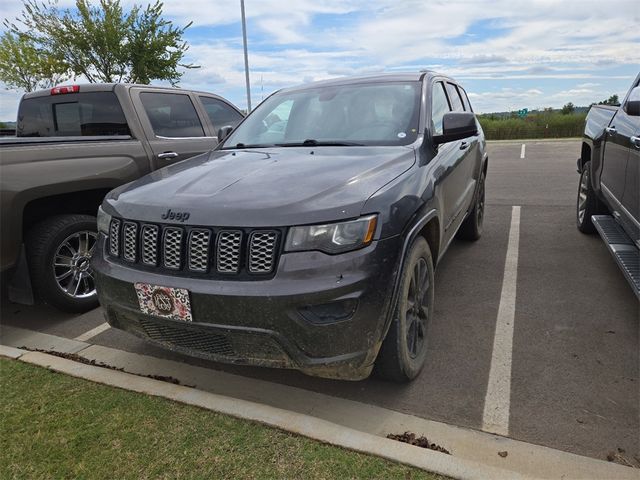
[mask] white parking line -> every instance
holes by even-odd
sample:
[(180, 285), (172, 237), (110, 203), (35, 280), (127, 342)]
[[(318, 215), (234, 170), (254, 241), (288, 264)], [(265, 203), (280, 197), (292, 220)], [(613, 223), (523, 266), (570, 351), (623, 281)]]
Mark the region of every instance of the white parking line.
[(526, 145), (524, 144), (522, 144), (521, 149), (520, 159), (524, 159), (525, 157), (525, 151)]
[(105, 331), (111, 327), (106, 322), (76, 337), (75, 340), (85, 342)]
[(482, 422), (482, 430), (506, 436), (509, 431), (510, 399), (511, 393), (511, 376), (512, 354), (516, 296), (517, 274), (521, 207), (513, 205), (501, 294), (495, 331), (492, 356)]

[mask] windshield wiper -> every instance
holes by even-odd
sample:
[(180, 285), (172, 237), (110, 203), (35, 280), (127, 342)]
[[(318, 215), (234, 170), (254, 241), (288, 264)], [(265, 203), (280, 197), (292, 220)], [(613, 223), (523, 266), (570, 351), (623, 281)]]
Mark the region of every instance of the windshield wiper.
[(333, 141), (331, 140), (325, 141), (313, 139), (307, 139), (302, 142), (279, 143), (275, 146), (282, 147), (287, 147), (310, 146), (364, 146), (363, 144), (354, 142), (344, 141)]
[(260, 148), (264, 148), (273, 147), (276, 145), (272, 144), (245, 144), (241, 142), (235, 145), (221, 148), (221, 150), (236, 149), (243, 149)]

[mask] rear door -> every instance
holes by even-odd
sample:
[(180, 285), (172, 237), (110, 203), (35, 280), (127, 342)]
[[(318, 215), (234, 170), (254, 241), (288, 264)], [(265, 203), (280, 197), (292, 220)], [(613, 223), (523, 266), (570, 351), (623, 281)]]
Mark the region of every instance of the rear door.
[[(443, 174), (440, 185), (445, 232), (446, 239), (450, 238), (463, 220), (469, 201), (473, 194), (474, 182), (470, 166), (471, 160), (469, 139), (463, 139), (442, 144), (438, 146), (437, 160), (439, 165), (443, 167)], [(455, 89), (449, 95), (447, 85), (452, 86), (444, 80), (436, 80), (432, 87), (431, 102), (431, 127), (433, 135), (438, 135), (442, 133), (442, 122), (444, 114), (450, 111), (464, 111), (463, 101)]]
[(213, 149), (217, 144), (217, 137), (212, 133), (207, 120), (200, 116), (195, 106), (197, 99), (187, 92), (176, 92), (139, 88), (133, 88), (131, 92), (132, 100), (154, 155), (153, 164), (156, 169)]
[(207, 116), (212, 126), (213, 132), (216, 136), (219, 129), (225, 126), (230, 126), (234, 128), (244, 119), (243, 114), (230, 104), (217, 97), (202, 95), (199, 94), (198, 97)]
[[(458, 167), (461, 179), (462, 191), (460, 200), (461, 204), (461, 208), (465, 213), (471, 206), (477, 181), (477, 175), (480, 169), (481, 161), (481, 155), (478, 135), (461, 139), (458, 145), (461, 154), (460, 163)], [(458, 85), (447, 82), (446, 85), (448, 96), (452, 105), (453, 111), (473, 113), (466, 94)]]

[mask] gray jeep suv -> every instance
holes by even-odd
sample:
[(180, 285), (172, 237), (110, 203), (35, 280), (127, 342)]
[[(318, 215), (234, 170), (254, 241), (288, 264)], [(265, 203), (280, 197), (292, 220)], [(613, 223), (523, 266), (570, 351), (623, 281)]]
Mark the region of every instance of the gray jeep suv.
[(99, 297), (110, 324), (178, 351), (223, 362), (292, 368), (317, 376), (356, 380), (368, 377), (375, 365), (382, 377), (405, 382), (418, 375), (427, 358), (428, 328), (434, 313), (434, 269), (455, 235), (471, 240), (480, 238), (484, 211), (484, 184), (487, 166), (484, 138), (463, 88), (452, 79), (429, 71), (331, 80), (278, 91), (263, 102), (234, 130), (222, 128), (218, 136), (224, 139), (215, 150), (155, 172), (109, 193), (99, 211), (99, 247), (93, 258)]

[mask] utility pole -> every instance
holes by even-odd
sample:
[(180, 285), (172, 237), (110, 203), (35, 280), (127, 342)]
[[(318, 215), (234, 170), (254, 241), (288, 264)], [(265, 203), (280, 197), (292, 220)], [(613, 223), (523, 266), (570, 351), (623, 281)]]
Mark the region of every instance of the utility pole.
[(249, 77), (248, 54), (245, 13), (244, 0), (240, 0), (241, 6), (242, 27), (243, 37), (244, 54), (245, 74), (246, 84), (247, 106), (247, 112), (248, 114), (251, 110), (250, 79)]

